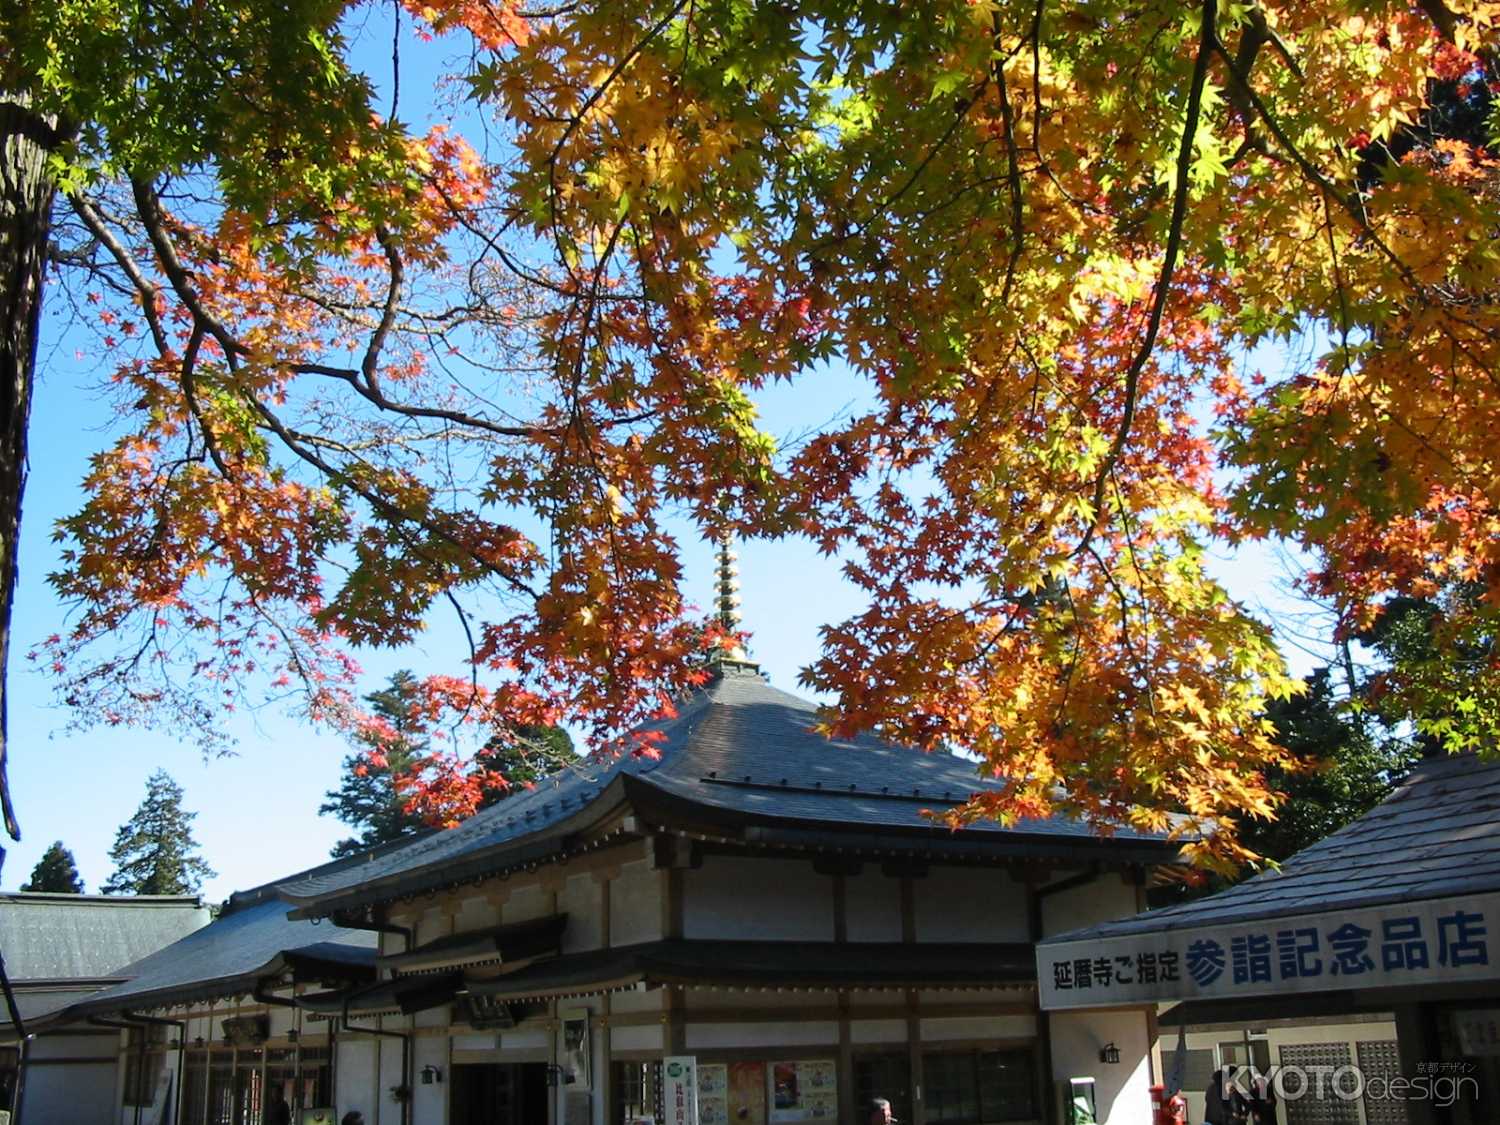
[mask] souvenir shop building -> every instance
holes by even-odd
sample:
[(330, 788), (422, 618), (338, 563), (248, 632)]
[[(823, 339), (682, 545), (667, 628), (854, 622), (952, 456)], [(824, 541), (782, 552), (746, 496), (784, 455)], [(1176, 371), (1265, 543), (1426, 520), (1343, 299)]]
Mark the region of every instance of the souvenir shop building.
[[(1037, 950), (1042, 1009), (1056, 1016), (1069, 1012), (1111, 1013), (1165, 1005), (1161, 1019), (1166, 1070), (1171, 1073), (1177, 1028), (1216, 1029), (1223, 1040), (1241, 1039), (1246, 1053), (1220, 1061), (1299, 1068), (1312, 1078), (1305, 1092), (1299, 1074), (1288, 1072), (1278, 1118), (1289, 1125), (1376, 1125), (1380, 1123), (1491, 1125), (1500, 1120), (1500, 765), (1467, 755), (1426, 760), (1376, 809), (1287, 861), (1279, 873), (1272, 871), (1195, 902), (1051, 936)], [(1145, 979), (1132, 969), (1145, 959), (1174, 969)]]
[[(144, 1040), (160, 1059), (161, 1082), (182, 1073), (182, 1125), (258, 1125), (283, 1096), (297, 1112), (361, 1110), (368, 1125), (675, 1125), (695, 1097), (701, 1125), (865, 1122), (870, 1098), (889, 1098), (899, 1120), (917, 1125), (978, 1125), (1059, 1120), (1059, 1084), (1076, 1075), (1095, 1079), (1100, 1122), (1147, 1125), (1154, 1021), (1149, 1010), (1055, 1015), (1039, 1010), (1034, 948), (1043, 936), (1138, 911), (1149, 869), (1175, 860), (1175, 844), (1126, 832), (1106, 839), (1063, 819), (950, 831), (925, 815), (961, 802), (978, 784), (972, 761), (904, 750), (872, 739), (830, 742), (814, 731), (815, 706), (771, 687), (752, 665), (729, 660), (662, 728), (661, 757), (573, 767), (453, 828), (279, 883), (280, 904), (257, 898), (194, 937), (217, 941), (237, 913), (253, 913), (268, 930), (189, 1005), (181, 991), (136, 980), (130, 1015), (184, 1021)], [(684, 1065), (697, 1066), (689, 1089), (680, 1080)]]

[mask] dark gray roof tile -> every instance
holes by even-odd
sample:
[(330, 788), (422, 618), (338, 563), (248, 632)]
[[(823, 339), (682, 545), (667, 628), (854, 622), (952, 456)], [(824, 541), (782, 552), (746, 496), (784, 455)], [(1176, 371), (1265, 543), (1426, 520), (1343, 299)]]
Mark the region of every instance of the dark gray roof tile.
[[(374, 885), (426, 885), (457, 862), (472, 862), (493, 854), (500, 865), (507, 850), (544, 837), (560, 824), (581, 814), (610, 783), (624, 774), (673, 797), (738, 816), (775, 819), (778, 824), (948, 833), (924, 812), (944, 809), (998, 783), (981, 778), (975, 761), (943, 753), (923, 753), (870, 737), (831, 741), (817, 731), (818, 705), (774, 688), (753, 667), (730, 665), (680, 706), (676, 717), (648, 728), (660, 736), (659, 757), (627, 756), (605, 763), (581, 763), (543, 780), (533, 790), (512, 796), (454, 828), (411, 843), (369, 862), (283, 884), (281, 892), (301, 909), (314, 912), (329, 902), (374, 896)], [(1051, 840), (1058, 847), (1093, 841), (1097, 834), (1078, 820), (1054, 818), (1027, 820), (1008, 828), (992, 822), (976, 824), (967, 832), (979, 838)], [(1120, 829), (1116, 839), (1158, 848), (1164, 860), (1174, 851), (1162, 838)]]
[(1268, 871), (1211, 896), (1051, 938), (1055, 941), (1110, 937), (1324, 911), (1500, 891), (1500, 763), (1465, 755), (1426, 760), (1376, 808), (1285, 862), (1280, 871)]
[(197, 896), (108, 896), (20, 892), (0, 894), (0, 944), (9, 977), (17, 983), (39, 980), (95, 980), (119, 977), (123, 967), (208, 923), (211, 911)]

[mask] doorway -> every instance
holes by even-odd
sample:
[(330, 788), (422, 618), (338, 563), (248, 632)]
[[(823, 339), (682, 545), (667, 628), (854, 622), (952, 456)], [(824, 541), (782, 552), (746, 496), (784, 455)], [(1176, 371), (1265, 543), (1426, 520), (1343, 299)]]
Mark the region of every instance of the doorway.
[(457, 1065), (452, 1068), (450, 1125), (544, 1125), (548, 1120), (548, 1089), (546, 1080), (547, 1068), (543, 1063), (522, 1064), (473, 1064)]

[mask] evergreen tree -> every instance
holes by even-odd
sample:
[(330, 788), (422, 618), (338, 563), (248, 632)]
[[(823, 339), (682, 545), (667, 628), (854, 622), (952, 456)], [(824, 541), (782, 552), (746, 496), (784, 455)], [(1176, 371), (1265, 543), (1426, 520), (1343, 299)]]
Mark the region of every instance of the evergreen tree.
[(164, 770), (158, 770), (148, 779), (146, 797), (128, 822), (120, 828), (109, 854), (115, 865), (115, 871), (101, 888), (105, 894), (178, 895), (196, 892), (204, 880), (216, 874), (207, 862), (195, 854), (198, 845), (191, 832), (191, 824), (197, 814), (182, 809), (183, 791)]
[[(402, 670), (392, 674), (386, 687), (365, 697), (375, 714), (387, 722), (395, 737), (361, 736), (357, 750), (343, 760), (343, 779), (338, 790), (326, 793), (327, 800), (319, 809), (320, 815), (333, 815), (346, 824), (361, 830), (358, 836), (343, 839), (334, 846), (331, 853), (336, 859), (414, 834), (424, 826), (419, 816), (408, 812), (394, 782), (398, 775), (419, 768), (429, 746), (422, 725), (412, 717), (418, 682), (410, 671)], [(379, 751), (372, 761), (371, 751)]]
[(74, 856), (59, 839), (49, 847), (33, 870), (29, 881), (21, 886), (21, 891), (79, 894), (84, 893), (84, 884), (77, 870)]
[(559, 727), (521, 726), (510, 732), (494, 735), (476, 757), (476, 765), (485, 771), (503, 776), (510, 786), (486, 786), (480, 803), (481, 808), (490, 806), (576, 760), (576, 755), (571, 738), (566, 731)]
[[(387, 724), (387, 731), (361, 736), (355, 752), (344, 758), (342, 783), (319, 808), (320, 815), (333, 815), (360, 832), (337, 843), (330, 853), (337, 859), (417, 833), (426, 825), (420, 814), (408, 811), (406, 798), (398, 791), (395, 780), (405, 774), (420, 775), (429, 757), (429, 742), (417, 703), (420, 683), (411, 672), (404, 670), (392, 674), (386, 687), (365, 697), (373, 712)], [(510, 782), (510, 786), (484, 785), (478, 807), (487, 807), (561, 767), (576, 757), (568, 732), (556, 727), (526, 726), (494, 735), (474, 758), (473, 769), (479, 777), (497, 772)]]

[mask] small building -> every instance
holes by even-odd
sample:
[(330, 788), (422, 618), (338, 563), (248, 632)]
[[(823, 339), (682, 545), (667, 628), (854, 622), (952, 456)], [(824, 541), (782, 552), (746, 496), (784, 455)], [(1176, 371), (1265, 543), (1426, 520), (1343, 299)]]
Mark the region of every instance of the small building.
[[(38, 1022), (58, 1010), (130, 978), (131, 964), (209, 923), (210, 910), (197, 896), (109, 896), (30, 892), (0, 893), (0, 950), (24, 1025)], [(7, 1015), (0, 1036), (0, 1109), (25, 1108), (27, 1121), (36, 1125), (57, 1125), (90, 1119), (107, 1120), (117, 1102), (117, 1033), (77, 1023), (50, 1026), (23, 1045), (18, 1043)], [(24, 1048), (26, 1082), (19, 1083)]]
[[(306, 1024), (295, 999), (303, 992), (364, 985), (375, 979), (375, 941), (370, 933), (291, 919), (272, 885), (231, 895), (212, 923), (128, 966), (128, 980), (74, 1003), (51, 1018), (74, 1026), (85, 1024), (108, 1036), (110, 1052), (120, 1058), (120, 1083), (102, 1112), (74, 1112), (54, 1120), (72, 1125), (276, 1125), (272, 1108), (279, 1103), (314, 1110), (332, 1105), (334, 1059), (328, 1023)], [(34, 1117), (28, 1105), (19, 1120), (25, 1125), (48, 1125), (47, 1119)]]
[[(1162, 1017), (1165, 1054), (1179, 1027), (1215, 1031), (1228, 1043), (1244, 1028), (1245, 1059), (1283, 1071), (1280, 1119), (1290, 1125), (1372, 1125), (1388, 1123), (1475, 1125), (1500, 1121), (1500, 867), (1500, 763), (1465, 755), (1427, 759), (1375, 809), (1271, 871), (1196, 901), (1050, 936), (1037, 950), (1042, 1009), (1055, 1017), (1085, 1011), (1094, 1019), (1169, 1006)], [(1175, 967), (1147, 978), (1133, 968), (1145, 960)], [(1286, 1031), (1275, 1037), (1266, 1030), (1273, 1022)]]

